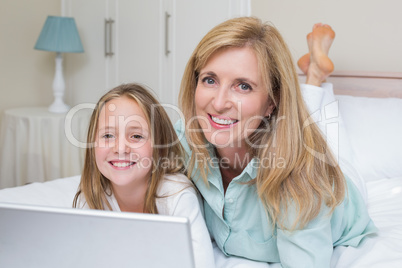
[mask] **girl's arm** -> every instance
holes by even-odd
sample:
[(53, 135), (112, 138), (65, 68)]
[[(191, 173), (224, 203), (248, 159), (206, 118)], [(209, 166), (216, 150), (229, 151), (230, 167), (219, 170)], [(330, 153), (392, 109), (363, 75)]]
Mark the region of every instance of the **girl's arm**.
[[(168, 179), (164, 181), (165, 187), (169, 185), (169, 191), (165, 192), (167, 196), (170, 195), (167, 199), (167, 214), (173, 216), (185, 217), (189, 219), (191, 227), (192, 242), (196, 267), (199, 268), (206, 268), (215, 267), (213, 251), (211, 239), (204, 220), (201, 208), (201, 201), (196, 191), (189, 180), (183, 174), (177, 174), (172, 176), (168, 176)], [(159, 213), (161, 214), (165, 214), (158, 207)], [(162, 200), (167, 198), (161, 198)]]
[(194, 189), (190, 188), (183, 191), (177, 200), (176, 205), (173, 216), (187, 217), (190, 221), (191, 229), (192, 241), (196, 267), (206, 267), (204, 268), (214, 267), (214, 260), (211, 239), (204, 220), (200, 207), (196, 193), (192, 191)]

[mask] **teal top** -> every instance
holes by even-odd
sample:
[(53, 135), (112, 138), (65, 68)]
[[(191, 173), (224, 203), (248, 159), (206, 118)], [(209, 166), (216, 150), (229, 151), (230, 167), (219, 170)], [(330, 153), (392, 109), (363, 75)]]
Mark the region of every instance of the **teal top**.
[[(234, 178), (228, 187), (225, 195), (220, 171), (216, 161), (211, 162), (209, 177), (207, 186), (198, 172), (193, 172), (193, 181), (204, 198), (204, 207), (206, 224), (211, 235), (222, 252), (228, 256), (238, 256), (257, 261), (279, 263), (284, 267), (320, 267), (329, 267), (332, 254), (334, 247), (339, 245), (356, 247), (365, 236), (378, 231), (370, 218), (365, 204), (358, 190), (350, 180), (346, 178), (348, 189), (346, 199), (334, 210), (333, 214), (328, 214), (329, 209), (324, 206), (318, 216), (302, 229), (290, 232), (277, 227), (273, 229), (264, 207), (256, 192), (256, 186), (244, 184), (257, 176), (258, 166), (256, 159), (252, 159), (240, 175)], [(184, 135), (184, 125), (180, 120), (175, 126), (178, 135), (187, 153), (191, 153)], [(209, 151), (211, 158), (216, 157), (213, 149)], [(290, 212), (287, 219), (293, 219), (294, 213)]]

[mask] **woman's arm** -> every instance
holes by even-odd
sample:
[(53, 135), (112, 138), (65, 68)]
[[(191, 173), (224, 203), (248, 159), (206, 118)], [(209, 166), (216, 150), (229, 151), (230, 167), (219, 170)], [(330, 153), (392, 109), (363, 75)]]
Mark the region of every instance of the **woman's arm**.
[(322, 210), (319, 215), (304, 228), (300, 230), (290, 231), (277, 228), (277, 245), (282, 267), (291, 268), (325, 268), (330, 267), (330, 263), (333, 250), (333, 246), (331, 226), (331, 215), (328, 215), (328, 210)]

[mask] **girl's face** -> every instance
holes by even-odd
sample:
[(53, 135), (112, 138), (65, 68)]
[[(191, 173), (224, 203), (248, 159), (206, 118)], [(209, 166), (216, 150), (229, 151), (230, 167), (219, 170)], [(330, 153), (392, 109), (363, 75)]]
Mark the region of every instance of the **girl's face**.
[(95, 156), (97, 165), (101, 173), (108, 178), (114, 187), (123, 186), (125, 187), (130, 186), (134, 187), (143, 186), (147, 183), (151, 175), (152, 165), (152, 152), (150, 132), (144, 113), (135, 101), (126, 97), (119, 97), (106, 103), (100, 112), (96, 139)]
[(200, 71), (195, 96), (196, 113), (200, 125), (207, 140), (217, 147), (244, 147), (247, 141), (247, 137), (258, 127), (262, 119), (272, 113), (275, 106), (268, 96), (267, 90), (264, 88), (258, 67), (257, 58), (253, 50), (247, 46), (240, 48), (229, 48), (215, 53), (211, 57)]

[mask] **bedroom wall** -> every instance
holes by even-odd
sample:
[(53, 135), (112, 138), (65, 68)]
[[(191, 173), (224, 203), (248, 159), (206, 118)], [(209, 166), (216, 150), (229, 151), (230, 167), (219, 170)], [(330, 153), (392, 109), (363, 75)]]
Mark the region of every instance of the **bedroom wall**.
[(271, 21), (281, 32), (289, 45), (295, 59), (303, 55), (307, 50), (306, 36), (314, 23), (319, 22), (330, 24), (336, 32), (336, 37), (330, 52), (330, 56), (334, 61), (336, 70), (372, 71), (395, 72), (402, 72), (402, 17), (399, 12), (402, 8), (402, 2), (398, 0), (370, 1), (364, 0), (339, 0), (335, 1), (313, 0), (251, 0), (252, 10), (252, 15), (259, 17), (265, 21)]
[(25, 0), (0, 0), (0, 90), (1, 94), (0, 101), (0, 114), (2, 117), (4, 109), (31, 106), (47, 106), (53, 101), (52, 92), (52, 83), (54, 75), (54, 54), (33, 49), (43, 25), (48, 15), (60, 15), (61, 5), (61, 1), (49, 0), (37, 0), (33, 1)]
[[(333, 59), (338, 70), (370, 70), (398, 72), (402, 71), (402, 18), (399, 14), (402, 9), (402, 3), (398, 0), (371, 1), (359, 0), (350, 1), (346, 0), (331, 1), (317, 0), (284, 0), (280, 1), (270, 0), (251, 0), (252, 14), (266, 20), (272, 21), (284, 35), (296, 59), (308, 50), (304, 37), (310, 30), (314, 22), (322, 21), (331, 24), (336, 31), (337, 35), (330, 55)], [(4, 109), (29, 106), (48, 106), (53, 100), (51, 88), (54, 72), (54, 54), (33, 49), (47, 15), (60, 15), (61, 6), (63, 1), (47, 0), (0, 0), (0, 88), (2, 95), (0, 99), (0, 117), (3, 113)], [(63, 60), (68, 62), (68, 56)]]

